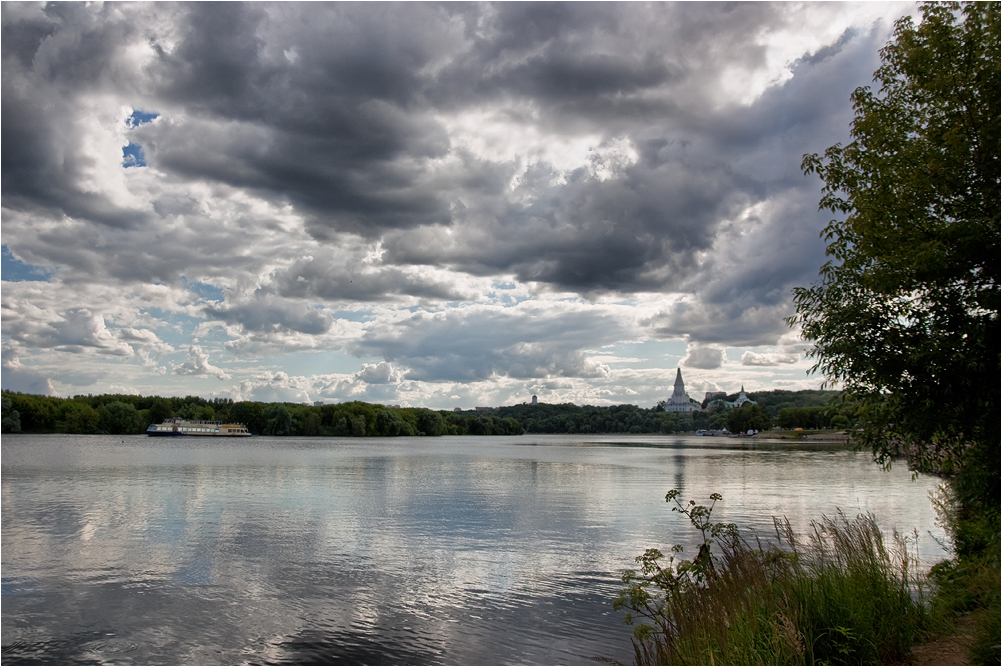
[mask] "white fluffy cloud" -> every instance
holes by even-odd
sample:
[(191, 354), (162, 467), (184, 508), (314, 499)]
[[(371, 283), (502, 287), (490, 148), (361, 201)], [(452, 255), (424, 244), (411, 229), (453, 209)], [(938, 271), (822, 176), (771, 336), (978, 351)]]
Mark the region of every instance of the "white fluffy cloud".
[(8, 390), (31, 394), (52, 395), (56, 394), (51, 380), (38, 371), (25, 367), (16, 356), (5, 351), (3, 355), (2, 366), (3, 388)]
[(723, 364), (724, 352), (722, 348), (710, 346), (692, 345), (687, 346), (687, 353), (681, 362), (683, 366), (702, 369), (717, 369)]
[(749, 366), (776, 366), (782, 364), (792, 364), (797, 363), (800, 359), (799, 355), (794, 354), (772, 353), (766, 353), (764, 354), (747, 351), (742, 355), (741, 361), (742, 365)]
[(208, 356), (198, 345), (191, 345), (188, 351), (189, 356), (188, 361), (174, 367), (173, 372), (179, 375), (200, 375), (216, 377), (221, 380), (229, 380), (231, 377), (227, 372), (220, 368), (211, 365), (208, 360)]

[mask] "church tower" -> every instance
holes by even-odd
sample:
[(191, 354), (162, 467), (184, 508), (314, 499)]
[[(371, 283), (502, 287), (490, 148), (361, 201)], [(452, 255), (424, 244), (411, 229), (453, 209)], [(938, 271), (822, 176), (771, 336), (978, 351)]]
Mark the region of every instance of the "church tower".
[(740, 394), (735, 400), (733, 404), (735, 408), (741, 407), (743, 404), (747, 403), (756, 404), (756, 402), (747, 397), (743, 384), (742, 383)]
[(693, 404), (685, 391), (684, 382), (682, 378), (680, 368), (678, 368), (674, 386), (673, 394), (666, 404), (665, 409), (666, 412), (693, 412), (700, 409), (697, 405)]

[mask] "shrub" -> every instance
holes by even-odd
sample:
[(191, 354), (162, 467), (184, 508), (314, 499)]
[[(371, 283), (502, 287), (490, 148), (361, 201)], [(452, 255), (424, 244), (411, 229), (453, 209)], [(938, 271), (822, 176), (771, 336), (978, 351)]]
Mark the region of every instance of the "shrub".
[(677, 544), (668, 560), (655, 548), (636, 558), (641, 571), (627, 570), (623, 576), (625, 587), (613, 605), (618, 609), (628, 608), (627, 623), (644, 620), (634, 628), (633, 642), (638, 664), (884, 664), (906, 660), (911, 646), (929, 622), (921, 582), (913, 577), (906, 541), (896, 535), (894, 548), (887, 548), (873, 514), (861, 514), (851, 520), (841, 513), (814, 523), (806, 541), (796, 536), (788, 521), (776, 521), (776, 544), (749, 543), (740, 537), (734, 524), (711, 523), (712, 509), (721, 496), (713, 493), (710, 506), (682, 505), (675, 489), (665, 497), (675, 511), (685, 514), (703, 537), (695, 559), (674, 561), (684, 550)]

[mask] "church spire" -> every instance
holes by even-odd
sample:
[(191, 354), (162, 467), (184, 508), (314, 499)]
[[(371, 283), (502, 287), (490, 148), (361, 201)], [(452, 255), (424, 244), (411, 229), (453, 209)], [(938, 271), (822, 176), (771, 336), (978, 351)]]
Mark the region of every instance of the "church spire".
[(678, 368), (674, 385), (674, 390), (672, 395), (666, 403), (665, 411), (669, 412), (691, 412), (698, 409), (692, 402), (685, 390), (680, 368)]

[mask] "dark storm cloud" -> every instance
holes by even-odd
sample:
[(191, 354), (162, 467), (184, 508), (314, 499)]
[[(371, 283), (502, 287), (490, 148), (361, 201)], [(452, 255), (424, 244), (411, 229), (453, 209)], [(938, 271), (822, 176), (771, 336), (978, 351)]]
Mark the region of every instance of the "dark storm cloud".
[[(652, 121), (635, 119), (626, 134), (637, 154), (636, 162), (618, 170), (612, 179), (600, 180), (583, 168), (568, 176), (565, 183), (552, 185), (555, 174), (542, 163), (527, 171), (519, 189), (532, 190), (534, 175), (541, 183), (526, 203), (489, 201), (483, 192), (465, 192), (463, 209), (493, 212), (468, 243), (446, 242), (435, 234), (415, 232), (388, 235), (386, 245), (390, 261), (448, 265), (478, 275), (512, 271), (519, 279), (553, 284), (557, 288), (582, 292), (709, 288), (705, 298), (714, 303), (751, 288), (769, 304), (788, 299), (792, 286), (810, 280), (823, 259), (816, 239), (822, 225), (816, 211), (819, 184), (805, 178), (800, 169), (801, 154), (844, 140), (850, 117), (847, 96), (860, 82), (859, 73), (877, 67), (875, 34), (858, 35), (850, 30), (833, 46), (795, 63), (791, 80), (771, 88), (752, 104), (711, 108), (703, 98), (707, 91), (688, 80), (689, 102), (665, 101), (660, 109), (663, 116)], [(734, 256), (712, 258), (713, 271), (697, 268), (695, 253), (709, 251), (725, 222), (745, 207), (781, 196), (788, 215), (771, 221), (773, 235), (757, 241), (792, 250), (782, 263), (770, 252), (762, 259), (759, 247), (733, 248)], [(742, 50), (748, 24), (724, 23), (734, 34), (733, 50)], [(564, 105), (568, 95), (558, 90), (533, 98), (535, 103)], [(630, 118), (622, 108), (613, 124)], [(489, 244), (475, 241), (486, 231), (490, 236)], [(605, 111), (594, 108), (589, 112), (599, 119)], [(587, 112), (579, 105), (577, 115)]]
[(640, 163), (626, 170), (619, 178), (601, 181), (580, 170), (566, 184), (546, 188), (528, 205), (509, 204), (487, 230), (492, 236), (490, 243), (459, 243), (449, 249), (433, 241), (415, 244), (412, 234), (388, 237), (385, 246), (389, 260), (408, 263), (447, 264), (471, 273), (483, 275), (512, 271), (521, 280), (548, 283), (573, 291), (658, 289), (679, 285), (684, 272), (692, 266), (692, 252), (707, 249), (712, 243), (717, 222), (748, 201), (724, 163), (685, 154), (685, 145), (657, 139), (640, 145)]
[[(801, 8), (761, 3), (402, 3), (335, 3), (3, 4), (3, 191), (5, 242), (32, 264), (58, 267), (58, 281), (174, 283), (184, 277), (226, 287), (224, 301), (201, 312), (251, 335), (330, 333), (330, 311), (305, 305), (357, 302), (474, 301), (466, 274), (536, 283), (537, 288), (586, 294), (674, 291), (689, 295), (643, 323), (656, 334), (714, 346), (772, 344), (784, 333), (791, 286), (810, 282), (822, 260), (817, 183), (800, 174), (800, 155), (844, 140), (851, 112), (847, 96), (875, 70), (882, 32), (853, 31), (793, 63), (790, 79), (740, 101), (725, 89), (769, 60), (760, 38)], [(559, 320), (472, 309), (469, 314), (415, 315), (355, 341), (353, 350), (410, 368), (411, 379), (483, 379), (492, 377), (589, 376), (603, 373), (583, 352), (627, 330), (574, 313)], [(142, 147), (149, 167), (130, 169), (126, 188), (121, 150), (129, 142)], [(159, 115), (156, 121), (125, 130), (130, 107)], [(478, 145), (479, 124), (494, 122), (500, 141)], [(606, 326), (610, 334), (576, 338), (578, 330)], [(49, 344), (63, 344), (58, 326), (48, 326)], [(363, 244), (379, 248), (360, 269)], [(11, 209), (31, 221), (10, 223)]]
[(317, 298), (332, 302), (341, 301), (372, 302), (385, 301), (404, 296), (410, 296), (426, 299), (452, 301), (472, 299), (474, 295), (465, 293), (447, 282), (427, 278), (392, 267), (350, 266), (329, 256), (322, 258), (308, 258), (276, 272), (273, 278), (273, 286), (281, 296), (293, 298)]
[(180, 43), (169, 52), (162, 50), (156, 68), (159, 96), (167, 105), (182, 108), (193, 117), (183, 124), (165, 123), (138, 129), (134, 135), (147, 148), (151, 163), (176, 173), (259, 189), (288, 199), (312, 215), (316, 236), (324, 237), (329, 227), (377, 236), (381, 229), (448, 221), (448, 206), (433, 190), (421, 187), (422, 161), (442, 156), (450, 145), (443, 129), (428, 117), (418, 95), (423, 83), (418, 71), (442, 48), (433, 37), (443, 15), (432, 6), (418, 4), (388, 7), (320, 3), (296, 6), (207, 3), (191, 6)]
[(86, 179), (94, 164), (81, 151), (81, 135), (73, 128), (80, 115), (79, 96), (113, 86), (128, 85), (115, 63), (117, 47), (134, 35), (134, 27), (124, 22), (105, 19), (111, 8), (96, 15), (76, 3), (53, 3), (45, 6), (14, 3), (3, 5), (2, 189), (5, 208), (47, 211), (85, 219), (119, 228), (133, 227), (149, 220), (146, 213), (117, 205), (86, 186)]
[(761, 58), (761, 48), (754, 45), (756, 29), (777, 21), (775, 7), (762, 3), (689, 3), (624, 6), (618, 3), (526, 3), (458, 5), (467, 25), (468, 49), (440, 73), (437, 87), (431, 92), (437, 103), (447, 106), (474, 93), (483, 100), (515, 96), (525, 98), (545, 109), (554, 128), (578, 121), (635, 121), (640, 114), (665, 112), (663, 96), (652, 106), (641, 95), (673, 83), (682, 86), (691, 76), (711, 70), (731, 57), (751, 61)]
[[(277, 5), (202, 3), (171, 8), (181, 40), (170, 48), (151, 37), (159, 55), (145, 83), (151, 102), (182, 111), (186, 120), (151, 124), (131, 132), (153, 165), (176, 174), (258, 189), (291, 201), (311, 215), (311, 230), (321, 240), (336, 228), (378, 237), (382, 230), (452, 222), (443, 188), (426, 182), (428, 160), (444, 156), (451, 147), (446, 132), (432, 117), (432, 102), (454, 108), (487, 103), (502, 95), (526, 100), (542, 110), (540, 122), (554, 129), (574, 117), (577, 127), (601, 128), (614, 115), (618, 123), (637, 122), (622, 101), (656, 90), (659, 102), (645, 111), (682, 118), (698, 114), (699, 86), (692, 81), (696, 69), (713, 69), (714, 61), (695, 69), (686, 50), (698, 41), (686, 23), (731, 36), (727, 55), (746, 52), (753, 26), (771, 18), (775, 10), (707, 7), (681, 8), (577, 4), (423, 5)], [(141, 22), (107, 20), (104, 28), (93, 17), (58, 16), (59, 24), (82, 39), (81, 53), (42, 45), (45, 67), (35, 64), (35, 77), (57, 72), (80, 87), (108, 78), (110, 54)], [(666, 209), (664, 197), (645, 201), (637, 186), (669, 189), (676, 185), (662, 172), (656, 160), (642, 163), (622, 188), (600, 188), (580, 211), (581, 224), (616, 222), (627, 242), (648, 242), (624, 217), (649, 216), (648, 209)], [(74, 207), (40, 176), (20, 183), (14, 169), (6, 192), (63, 206), (71, 214), (126, 223), (136, 215), (102, 207), (78, 191)], [(55, 152), (45, 141), (55, 118), (33, 131), (14, 122), (18, 135), (34, 138), (25, 149), (10, 152), (16, 162)], [(657, 122), (653, 130), (634, 126), (630, 135), (641, 150), (677, 139)], [(576, 269), (559, 267), (553, 272), (529, 268), (522, 272), (575, 287), (591, 282)], [(635, 216), (608, 213), (623, 195), (640, 195)], [(4, 94), (27, 125), (34, 101)], [(606, 282), (629, 289), (629, 278), (596, 276), (599, 289)], [(450, 12), (465, 18), (466, 40), (460, 42)], [(666, 101), (676, 82), (692, 101)], [(697, 190), (692, 199), (717, 198), (719, 189)], [(445, 63), (436, 75), (424, 71), (439, 60)], [(619, 99), (619, 109), (607, 109), (607, 97)], [(685, 215), (686, 200), (671, 205)], [(653, 232), (670, 233), (674, 230), (654, 225)], [(710, 175), (717, 187), (733, 186)], [(482, 34), (469, 35), (473, 25), (482, 26)], [(159, 8), (150, 10), (149, 20), (161, 16)], [(650, 32), (659, 23), (667, 33)], [(646, 23), (647, 34), (633, 36)]]

